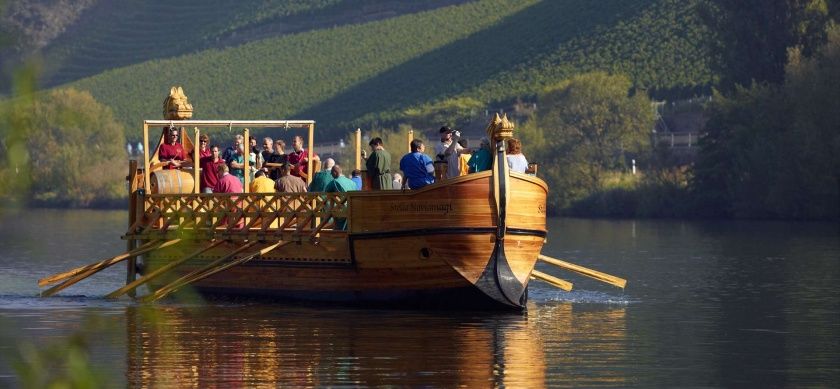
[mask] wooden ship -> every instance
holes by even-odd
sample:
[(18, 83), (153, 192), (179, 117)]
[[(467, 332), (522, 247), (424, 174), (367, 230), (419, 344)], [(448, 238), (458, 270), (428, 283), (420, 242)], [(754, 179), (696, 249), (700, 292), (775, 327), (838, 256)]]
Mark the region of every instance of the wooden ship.
[[(182, 144), (194, 162), (199, 160), (197, 141), (203, 128), (242, 128), (246, 141), (251, 128), (292, 128), (308, 130), (308, 172), (317, 170), (314, 154), (314, 120), (191, 120), (192, 107), (180, 88), (173, 88), (164, 104), (164, 120), (143, 121), (144, 160), (129, 162), (129, 225), (124, 237), (128, 249), (120, 255), (39, 280), (39, 287), (54, 285), (40, 293), (46, 298), (115, 263), (127, 262), (127, 285), (107, 295), (110, 299), (133, 293), (142, 284), (150, 290), (141, 300), (155, 301), (188, 285), (200, 293), (275, 297), (308, 300), (364, 302), (408, 302), (448, 306), (524, 308), (529, 280), (535, 278), (569, 291), (572, 284), (534, 269), (538, 259), (624, 288), (625, 280), (539, 254), (546, 238), (546, 200), (549, 186), (537, 176), (508, 171), (504, 141), (512, 137), (514, 126), (505, 116), (496, 115), (487, 126), (487, 136), (495, 143), (493, 169), (437, 182), (417, 190), (368, 190), (340, 193), (249, 193), (247, 173), (244, 193), (200, 193), (199, 169), (163, 170), (157, 155), (160, 148), (150, 152), (149, 129), (180, 127)], [(359, 166), (360, 138), (357, 131), (356, 162)], [(249, 154), (247, 141), (244, 156)]]

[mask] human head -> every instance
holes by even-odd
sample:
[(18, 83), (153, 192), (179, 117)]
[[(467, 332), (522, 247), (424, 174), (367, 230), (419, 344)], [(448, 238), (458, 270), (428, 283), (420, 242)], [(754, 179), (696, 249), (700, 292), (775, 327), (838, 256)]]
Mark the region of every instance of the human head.
[(269, 137), (265, 137), (263, 140), (263, 146), (264, 150), (269, 151), (271, 151), (270, 152), (274, 150), (274, 146), (273, 139)]
[(212, 156), (216, 159), (220, 158), (220, 154), (219, 147), (218, 145), (214, 145), (210, 147), (211, 153), (212, 151)]
[(439, 131), (442, 143), (443, 142), (450, 140), (452, 136), (452, 130), (447, 126), (442, 126)]
[(394, 180), (401, 182), (402, 180), (402, 176), (398, 173), (394, 173), (393, 176)]
[(338, 165), (334, 165), (331, 170), (331, 174), (333, 178), (337, 178), (341, 176), (342, 174), (342, 170), (340, 166)]
[(287, 176), (291, 174), (291, 165), (287, 163), (286, 163), (281, 166), (280, 171), (282, 176)]
[(243, 136), (240, 134), (236, 134), (234, 138), (234, 147), (235, 149), (237, 145), (241, 145), (243, 142)]
[(324, 169), (322, 170), (331, 170), (335, 163), (334, 159), (330, 158), (327, 158), (324, 162)]
[(376, 149), (378, 145), (379, 146), (383, 146), (383, 142), (381, 138), (379, 137), (377, 137), (370, 140), (369, 145), (372, 149)]
[(464, 148), (468, 148), (468, 140), (464, 138), (460, 139), (459, 138), (458, 143), (459, 145)]
[(515, 155), (516, 154), (520, 154), (521, 152), (521, 143), (518, 139), (514, 138), (511, 138), (507, 140), (507, 153)]
[(257, 140), (255, 137), (251, 136), (249, 136), (249, 146), (251, 150), (252, 150), (256, 149), (257, 145)]
[(167, 139), (168, 143), (173, 144), (177, 143), (178, 135), (178, 129), (173, 126), (171, 126), (167, 128)]
[(220, 177), (229, 172), (229, 166), (228, 168), (227, 164), (219, 164), (217, 168), (217, 176)]
[(256, 179), (257, 178), (265, 175), (265, 172), (261, 170), (257, 170), (254, 175)]
[(490, 147), (490, 142), (489, 138), (485, 137), (482, 137), (480, 143), (480, 147), (489, 149)]
[(352, 177), (359, 177), (361, 175), (361, 171), (358, 169), (354, 169), (351, 173)]
[(424, 150), (424, 144), (422, 140), (418, 139), (415, 139), (411, 141), (410, 146), (412, 152), (423, 152)]
[(293, 142), (292, 146), (295, 152), (296, 151), (297, 152), (302, 150), (303, 148), (303, 137), (298, 135), (297, 135), (293, 137)]
[(279, 139), (275, 141), (275, 152), (278, 153), (283, 153), (286, 144), (285, 143), (282, 139)]
[(240, 143), (236, 145), (236, 153), (239, 154), (243, 154), (244, 152), (244, 144)]
[(199, 137), (199, 143), (202, 148), (210, 146), (209, 145), (209, 140), (210, 142), (209, 136), (205, 134), (201, 134)]

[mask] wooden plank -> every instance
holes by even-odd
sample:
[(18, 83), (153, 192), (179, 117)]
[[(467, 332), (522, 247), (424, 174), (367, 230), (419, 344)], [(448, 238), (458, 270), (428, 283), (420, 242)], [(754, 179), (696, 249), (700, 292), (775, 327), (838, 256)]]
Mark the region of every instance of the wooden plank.
[(601, 272), (581, 266), (543, 255), (539, 255), (538, 259), (550, 264), (554, 265), (567, 270), (573, 271), (597, 280), (603, 282), (622, 288), (625, 288), (627, 280)]
[(148, 124), (144, 121), (143, 130), (144, 158), (144, 188), (146, 191), (150, 191), (150, 170), (149, 147), (149, 128)]

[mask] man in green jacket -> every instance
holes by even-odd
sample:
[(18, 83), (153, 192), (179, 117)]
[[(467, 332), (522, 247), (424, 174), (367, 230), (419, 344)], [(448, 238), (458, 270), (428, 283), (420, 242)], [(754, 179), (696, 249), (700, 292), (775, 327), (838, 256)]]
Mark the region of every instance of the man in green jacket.
[(328, 184), (333, 181), (331, 170), (334, 165), (335, 165), (335, 161), (331, 158), (327, 158), (324, 162), (324, 169), (314, 175), (309, 187), (309, 192), (325, 192)]
[(371, 184), (374, 190), (380, 190), (393, 189), (393, 178), (390, 171), (391, 159), (389, 152), (384, 149), (382, 138), (377, 137), (368, 142), (373, 152), (366, 161), (367, 173), (371, 179)]
[[(334, 165), (331, 170), (331, 174), (334, 179), (327, 186), (325, 190), (327, 192), (344, 192), (355, 191), (357, 187), (355, 182), (343, 175), (341, 167), (338, 165)], [(346, 228), (346, 218), (335, 218), (336, 229), (345, 230)]]

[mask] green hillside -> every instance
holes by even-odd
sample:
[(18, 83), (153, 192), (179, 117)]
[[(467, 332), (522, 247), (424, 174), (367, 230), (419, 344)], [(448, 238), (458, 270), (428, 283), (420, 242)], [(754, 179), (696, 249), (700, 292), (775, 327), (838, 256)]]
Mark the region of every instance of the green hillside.
[(581, 0), (518, 1), (508, 0), (483, 0), (375, 22), (318, 30), (162, 60), (155, 60), (105, 72), (70, 85), (89, 91), (100, 101), (110, 106), (132, 133), (143, 118), (160, 118), (160, 103), (171, 85), (182, 85), (196, 108), (196, 118), (314, 118), (327, 139), (336, 139), (353, 125), (399, 120), (407, 109), (459, 97), (469, 97), (488, 104), (534, 95), (537, 91), (575, 73), (598, 70), (627, 73), (636, 86), (659, 94), (680, 93), (711, 84), (717, 79), (710, 69), (710, 56), (704, 49), (705, 31), (692, 9), (700, 0), (607, 0), (596, 2)]

